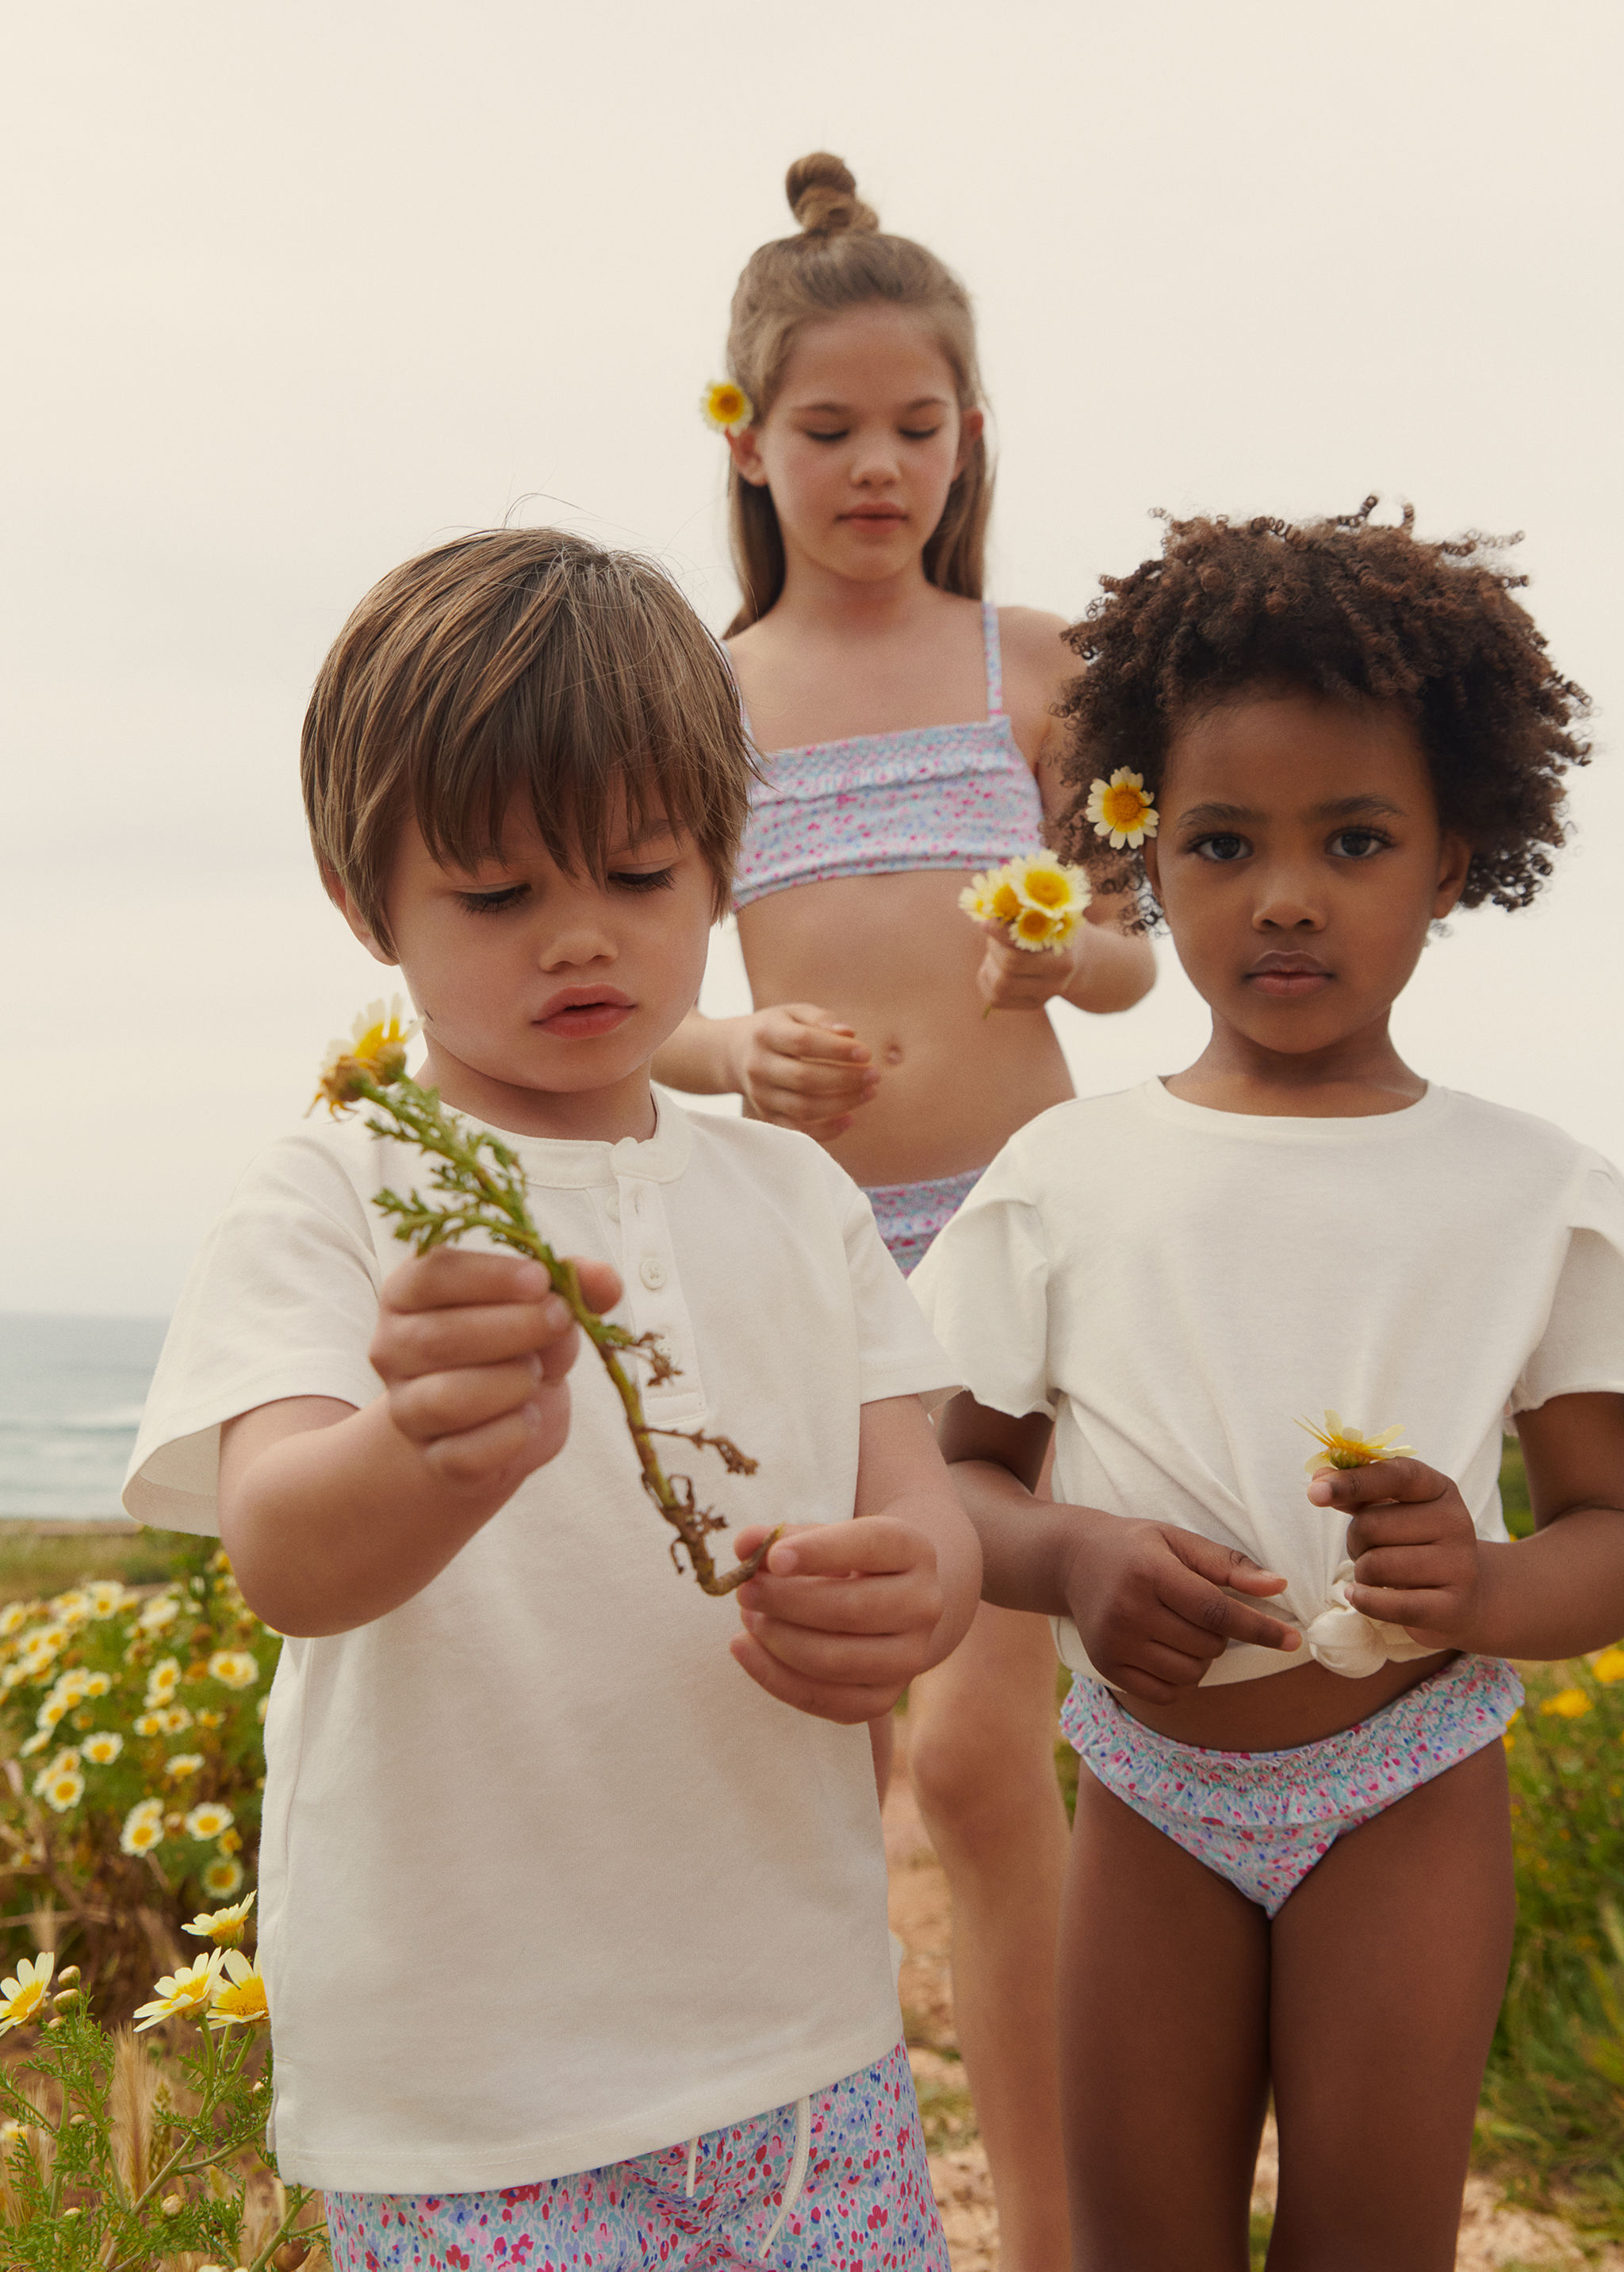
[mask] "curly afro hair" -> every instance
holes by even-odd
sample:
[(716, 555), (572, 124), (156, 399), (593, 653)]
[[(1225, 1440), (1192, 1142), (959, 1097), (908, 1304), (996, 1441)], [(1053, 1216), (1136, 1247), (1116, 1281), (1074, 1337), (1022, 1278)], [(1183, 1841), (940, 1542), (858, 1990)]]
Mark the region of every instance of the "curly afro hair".
[(1276, 518), (1173, 519), (1166, 514), (1163, 553), (1122, 578), (1102, 578), (1103, 594), (1065, 637), (1086, 667), (1056, 706), (1070, 727), (1062, 774), (1072, 793), (1055, 834), (1062, 856), (1090, 870), (1096, 892), (1140, 891), (1140, 929), (1156, 919), (1140, 856), (1113, 852), (1085, 818), (1090, 783), (1125, 765), (1141, 774), (1153, 797), (1160, 788), (1171, 739), (1181, 721), (1247, 687), (1282, 687), (1401, 704), (1415, 721), (1429, 762), (1441, 820), (1473, 847), (1463, 905), (1527, 906), (1553, 871), (1550, 852), (1562, 845), (1565, 770), (1588, 762), (1590, 744), (1571, 729), (1590, 709), (1589, 697), (1548, 661), (1544, 638), (1512, 593), (1529, 580), (1498, 565), (1499, 555), (1521, 537), (1497, 539), (1472, 531), (1455, 542), (1425, 542), (1415, 537), (1411, 507), (1397, 526), (1373, 524), (1373, 495), (1355, 512), (1298, 527)]

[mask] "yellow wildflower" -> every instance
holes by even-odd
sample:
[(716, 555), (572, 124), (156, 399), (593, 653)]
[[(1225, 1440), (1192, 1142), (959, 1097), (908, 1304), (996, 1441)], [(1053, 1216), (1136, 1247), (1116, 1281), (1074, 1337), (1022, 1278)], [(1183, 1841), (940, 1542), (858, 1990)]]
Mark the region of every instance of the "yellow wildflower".
[(47, 1804), (56, 1812), (65, 1812), (77, 1804), (84, 1794), (85, 1785), (84, 1778), (76, 1767), (58, 1770), (48, 1778), (42, 1795)]
[(148, 1708), (154, 1708), (168, 1703), (180, 1683), (181, 1667), (176, 1657), (168, 1656), (155, 1663), (149, 1672), (145, 1703)]
[(1349, 1469), (1388, 1459), (1412, 1454), (1414, 1447), (1394, 1440), (1402, 1434), (1402, 1423), (1368, 1439), (1352, 1424), (1344, 1423), (1336, 1412), (1327, 1409), (1323, 1430), (1305, 1418), (1296, 1422), (1324, 1448), (1305, 1462), (1306, 1471), (1312, 1475), (1329, 1469)]
[(240, 1833), (234, 1827), (223, 1833), (217, 1842), (222, 1853), (228, 1855), (234, 1854), (241, 1850), (243, 1841)]
[(257, 1960), (251, 1960), (236, 1948), (225, 1950), (221, 1962), (228, 1980), (217, 1983), (213, 1990), (207, 2023), (212, 2028), (221, 2028), (235, 2023), (255, 2025), (269, 2022), (266, 1987)]
[(158, 1980), (153, 1999), (135, 2012), (136, 2032), (140, 2032), (174, 2016), (198, 2014), (211, 2000), (218, 1983), (222, 1959), (218, 1949)]
[(1502, 1745), (1508, 1754), (1513, 1748), (1513, 1731), (1518, 1720), (1522, 1716), (1520, 1709), (1514, 1711), (1502, 1734)]
[(96, 1671), (87, 1675), (85, 1679), (83, 1693), (86, 1699), (97, 1699), (109, 1693), (112, 1685), (111, 1676), (104, 1671)]
[(27, 1620), (32, 1605), (25, 1602), (12, 1601), (0, 1611), (0, 1638), (6, 1638), (16, 1633)]
[(123, 1749), (123, 1738), (118, 1731), (102, 1730), (87, 1737), (82, 1746), (83, 1756), (94, 1765), (109, 1765), (117, 1760)]
[(30, 2022), (39, 2012), (48, 1991), (55, 1963), (54, 1953), (48, 1951), (19, 1962), (16, 1975), (0, 1982), (0, 2034)]
[(39, 1730), (19, 1746), (19, 1756), (29, 1757), (44, 1748), (50, 1741), (54, 1730), (51, 1726), (48, 1726)]
[(1591, 1700), (1583, 1690), (1575, 1685), (1570, 1685), (1542, 1701), (1540, 1708), (1543, 1715), (1577, 1718), (1586, 1715), (1593, 1708)]
[(212, 1912), (199, 1913), (182, 1929), (194, 1937), (210, 1939), (218, 1945), (239, 1941), (257, 1896), (251, 1890), (242, 1901)]
[[(200, 1882), (206, 1894), (217, 1900), (228, 1900), (241, 1887), (243, 1878), (243, 1868), (227, 1851), (207, 1865), (201, 1873)], [(228, 1838), (236, 1833), (227, 1833)]]
[(82, 1622), (91, 1614), (91, 1603), (88, 1594), (76, 1588), (52, 1600), (50, 1606), (55, 1616), (71, 1626)]
[(175, 1705), (156, 1715), (163, 1732), (171, 1735), (183, 1733), (192, 1725), (192, 1715), (186, 1707)]
[(218, 1650), (210, 1656), (207, 1666), (209, 1676), (231, 1689), (241, 1689), (254, 1684), (258, 1678), (258, 1666), (256, 1658), (247, 1651)]
[(201, 1841), (214, 1841), (233, 1825), (234, 1819), (232, 1809), (219, 1801), (208, 1801), (193, 1807), (184, 1817), (184, 1826), (190, 1836)]
[(183, 1780), (198, 1772), (205, 1764), (203, 1754), (183, 1753), (171, 1756), (166, 1765), (165, 1773), (168, 1777), (174, 1780)]
[(754, 415), (752, 403), (745, 390), (734, 382), (723, 380), (710, 384), (700, 399), (700, 414), (715, 430), (731, 435), (741, 432), (752, 423)]
[(137, 1717), (132, 1723), (133, 1731), (138, 1737), (146, 1738), (154, 1737), (163, 1732), (163, 1715), (156, 1713), (146, 1713)]
[(53, 1691), (41, 1703), (36, 1715), (36, 1723), (39, 1728), (49, 1732), (56, 1727), (65, 1715), (69, 1708), (67, 1701)]
[(1156, 835), (1160, 818), (1151, 797), (1146, 793), (1142, 774), (1119, 767), (1107, 779), (1096, 778), (1091, 786), (1084, 816), (1098, 836), (1109, 838), (1113, 849), (1141, 847), (1146, 838)]
[(226, 1724), (227, 1715), (220, 1712), (207, 1709), (200, 1709), (196, 1715), (197, 1723), (205, 1730), (214, 1730)]
[(101, 1621), (115, 1613), (126, 1602), (126, 1588), (121, 1581), (105, 1580), (94, 1582), (87, 1589), (91, 1617)]
[(363, 1082), (383, 1087), (401, 1078), (406, 1070), (408, 1045), (418, 1030), (416, 1022), (402, 1023), (405, 1005), (398, 994), (386, 1007), (381, 999), (373, 1001), (354, 1021), (351, 1041), (331, 1043), (309, 1110), (325, 1100), (334, 1117), (361, 1098)]
[(138, 1856), (148, 1852), (161, 1842), (164, 1835), (163, 1805), (161, 1799), (149, 1797), (138, 1802), (127, 1815), (120, 1837), (121, 1850), (127, 1854)]
[(1606, 1686), (1624, 1680), (1624, 1646), (1614, 1645), (1604, 1650), (1591, 1661), (1590, 1670), (1595, 1678)]

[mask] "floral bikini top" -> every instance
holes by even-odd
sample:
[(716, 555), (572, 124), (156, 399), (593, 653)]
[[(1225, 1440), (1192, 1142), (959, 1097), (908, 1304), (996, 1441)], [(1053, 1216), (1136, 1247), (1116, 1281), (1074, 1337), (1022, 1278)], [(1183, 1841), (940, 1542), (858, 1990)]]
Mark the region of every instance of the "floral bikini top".
[(1041, 844), (1043, 819), (1039, 791), (1003, 708), (997, 610), (990, 602), (982, 604), (988, 702), (985, 719), (850, 738), (780, 751), (763, 759), (767, 778), (755, 788), (732, 890), (735, 908), (797, 886), (837, 878), (929, 870), (973, 871), (999, 865)]

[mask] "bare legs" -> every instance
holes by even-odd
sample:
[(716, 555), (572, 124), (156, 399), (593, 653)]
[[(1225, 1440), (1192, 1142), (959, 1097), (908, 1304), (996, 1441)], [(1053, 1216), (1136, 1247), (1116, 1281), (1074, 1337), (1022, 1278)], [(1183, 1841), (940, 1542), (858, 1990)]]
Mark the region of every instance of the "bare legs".
[(921, 1810), (948, 1880), (954, 1903), (953, 1972), (956, 2028), (997, 2196), (1002, 2272), (1064, 2272), (1069, 2259), (1059, 2106), (1054, 1963), (1067, 1835), (1052, 1755), (1056, 1658), (1047, 1619), (984, 1605), (958, 1650), (909, 1690), (909, 1765)]
[(1066, 1900), (1059, 1983), (1065, 2111), (1078, 2272), (1244, 2272), (1252, 2166), (1271, 2074), (1280, 2134), (1281, 2188), (1269, 2272), (1450, 2272), (1474, 2109), (1508, 1962), (1514, 1912), (1503, 1753), (1494, 1743), (1340, 1840), (1269, 1924), (1264, 1913), (1083, 1774)]

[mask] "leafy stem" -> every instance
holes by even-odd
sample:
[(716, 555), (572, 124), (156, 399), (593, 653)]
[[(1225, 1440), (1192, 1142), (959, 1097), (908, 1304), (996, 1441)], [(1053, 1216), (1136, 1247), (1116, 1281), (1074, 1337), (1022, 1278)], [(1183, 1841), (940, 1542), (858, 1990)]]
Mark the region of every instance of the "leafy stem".
[(670, 1553), (678, 1570), (680, 1547), (703, 1591), (723, 1596), (755, 1573), (781, 1530), (775, 1528), (745, 1562), (719, 1573), (706, 1541), (710, 1533), (726, 1528), (726, 1521), (699, 1503), (690, 1478), (668, 1476), (654, 1444), (660, 1435), (717, 1453), (730, 1474), (752, 1475), (758, 1463), (725, 1437), (650, 1426), (629, 1358), (647, 1362), (650, 1386), (675, 1378), (677, 1371), (654, 1335), (632, 1336), (594, 1311), (585, 1299), (575, 1267), (541, 1236), (529, 1214), (525, 1179), (516, 1154), (491, 1132), (470, 1130), (445, 1110), (437, 1091), (424, 1089), (401, 1072), (381, 1082), (361, 1060), (347, 1061), (342, 1102), (365, 1101), (375, 1109), (366, 1126), (380, 1138), (409, 1143), (434, 1162), (430, 1181), (440, 1203), (385, 1189), (375, 1194), (375, 1204), (395, 1221), (394, 1236), (421, 1255), (476, 1230), (540, 1263), (601, 1360), (620, 1401), (647, 1495), (675, 1533)]

